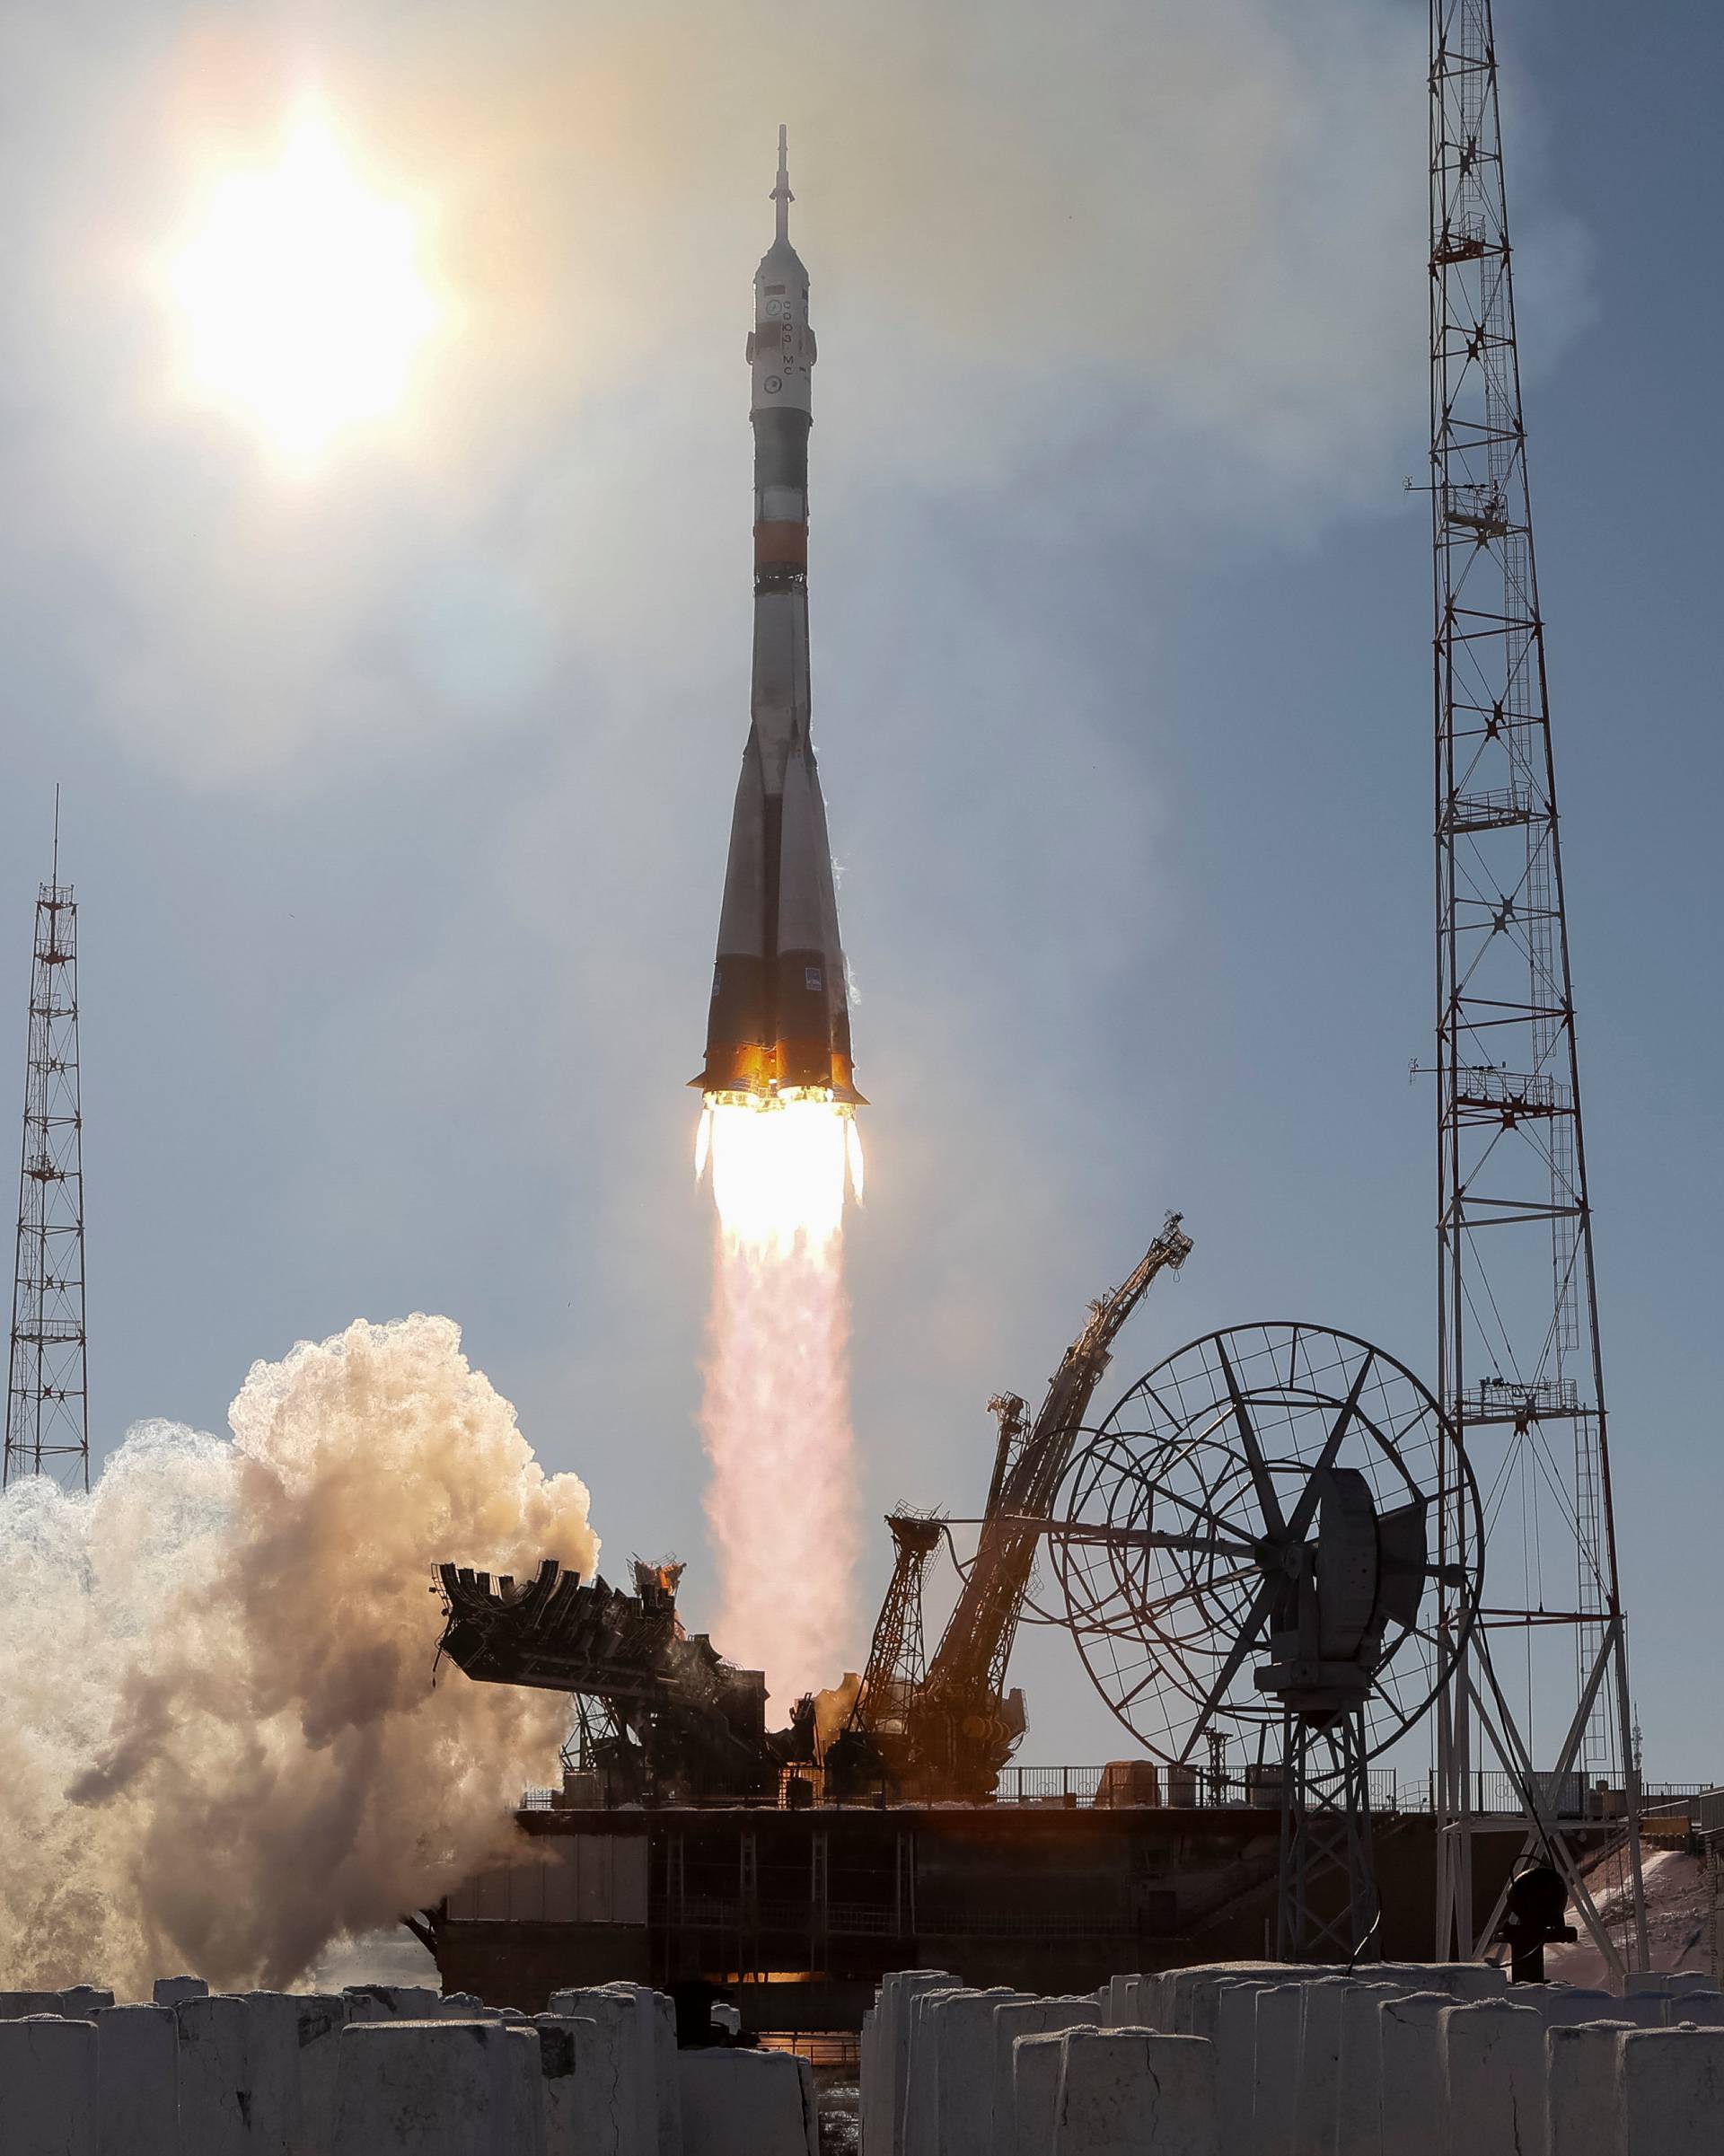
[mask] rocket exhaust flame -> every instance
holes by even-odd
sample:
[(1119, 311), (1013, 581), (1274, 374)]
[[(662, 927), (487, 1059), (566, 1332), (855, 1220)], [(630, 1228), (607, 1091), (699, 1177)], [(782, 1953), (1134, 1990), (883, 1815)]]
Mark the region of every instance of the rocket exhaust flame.
[(860, 1200), (863, 1166), (859, 1134), (849, 1105), (815, 1096), (778, 1096), (765, 1101), (742, 1096), (710, 1098), (702, 1115), (697, 1144), (696, 1176), (709, 1164), (722, 1234), (727, 1245), (767, 1255), (788, 1257), (800, 1244), (818, 1252), (840, 1236), (847, 1179)]
[(709, 1100), (703, 1116), (719, 1223), (701, 1428), (712, 1471), (706, 1508), (719, 1568), (722, 1605), (714, 1636), (733, 1662), (763, 1669), (779, 1705), (826, 1682), (841, 1662), (855, 1623), (851, 1580), (858, 1546), (855, 1466), (848, 1402), (848, 1306), (842, 1274), (842, 1216), (848, 1169), (862, 1159), (853, 1116), (846, 1104), (816, 1097), (763, 1104), (734, 1099)]
[(716, 1634), (730, 1659), (763, 1670), (781, 1701), (824, 1682), (839, 1667), (853, 1618), (850, 1585), (858, 1540), (846, 1354), (848, 1326), (840, 1240), (847, 1180), (859, 1201), (864, 1184), (845, 968), (823, 801), (811, 739), (807, 603), (807, 450), (816, 345), (808, 317), (808, 275), (788, 238), (789, 181), (780, 129), (774, 242), (755, 275), (755, 323), (747, 341), (754, 457), (754, 659), (750, 726), (734, 805), (708, 1021), (695, 1173), (710, 1167), (719, 1223), (702, 1427), (713, 1472), (707, 1504), (725, 1602)]

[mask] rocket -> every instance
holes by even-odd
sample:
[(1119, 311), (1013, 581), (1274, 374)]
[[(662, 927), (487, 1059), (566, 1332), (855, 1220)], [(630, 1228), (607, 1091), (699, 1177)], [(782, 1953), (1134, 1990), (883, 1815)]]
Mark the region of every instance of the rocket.
[(807, 453), (815, 339), (808, 319), (808, 276), (788, 237), (789, 189), (785, 128), (779, 129), (775, 239), (755, 275), (755, 325), (747, 340), (754, 453), (754, 612), (750, 730), (734, 808), (708, 1016), (705, 1069), (690, 1083), (708, 1096), (763, 1104), (781, 1098), (821, 1098), (850, 1106), (866, 1104), (854, 1087), (848, 993), (824, 805), (811, 740), (807, 564)]

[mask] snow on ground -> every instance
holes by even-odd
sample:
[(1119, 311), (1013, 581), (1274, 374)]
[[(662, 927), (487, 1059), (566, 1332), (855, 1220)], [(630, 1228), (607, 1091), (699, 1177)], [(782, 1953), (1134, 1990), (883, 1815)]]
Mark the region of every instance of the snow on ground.
[[(1702, 1860), (1680, 1850), (1658, 1849), (1646, 1852), (1643, 1865), (1651, 1967), (1655, 1969), (1711, 1968), (1711, 1896)], [(1581, 1934), (1576, 1943), (1556, 1945), (1545, 1949), (1546, 1977), (1588, 1988), (1612, 1988), (1602, 1956), (1588, 1937), (1572, 1904), (1567, 1919)], [(1629, 1914), (1627, 1898), (1621, 1881), (1626, 1867), (1621, 1855), (1604, 1859), (1587, 1874), (1588, 1887), (1612, 1934), (1622, 1939)]]

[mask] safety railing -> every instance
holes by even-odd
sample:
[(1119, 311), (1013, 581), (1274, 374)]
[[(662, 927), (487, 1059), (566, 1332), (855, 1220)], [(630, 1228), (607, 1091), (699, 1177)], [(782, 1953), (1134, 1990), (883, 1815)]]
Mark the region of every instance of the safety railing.
[[(1004, 1806), (1047, 1808), (1278, 1808), (1280, 1774), (1273, 1763), (1240, 1773), (1133, 1761), (1103, 1765), (1007, 1765), (1000, 1771), (994, 1803)], [(1626, 1798), (1620, 1787), (1598, 1789), (1578, 1772), (1538, 1777), (1545, 1806), (1557, 1819), (1602, 1821), (1624, 1816)], [(1698, 1831), (1724, 1834), (1724, 1790), (1700, 1782), (1648, 1782), (1640, 1790), (1643, 1817), (1685, 1810)], [(1393, 1767), (1368, 1769), (1371, 1810), (1380, 1815), (1426, 1813), (1432, 1809), (1429, 1779), (1404, 1776)], [(1500, 1771), (1475, 1770), (1467, 1790), (1472, 1810), (1481, 1816), (1516, 1816), (1525, 1809), (1515, 1778)], [(707, 1798), (696, 1801), (702, 1809), (782, 1808), (782, 1797)], [(544, 1812), (562, 1808), (563, 1791), (548, 1787), (523, 1791), (520, 1809)], [(896, 1801), (884, 1787), (851, 1800), (874, 1808)], [(830, 1801), (808, 1808), (832, 1809)]]

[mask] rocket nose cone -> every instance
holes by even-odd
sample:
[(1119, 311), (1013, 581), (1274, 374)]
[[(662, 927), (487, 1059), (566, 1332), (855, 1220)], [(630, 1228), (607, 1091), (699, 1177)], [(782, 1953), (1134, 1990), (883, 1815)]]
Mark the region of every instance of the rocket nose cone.
[(761, 259), (756, 276), (756, 284), (795, 280), (800, 289), (807, 284), (807, 271), (795, 248), (787, 238), (775, 242)]

